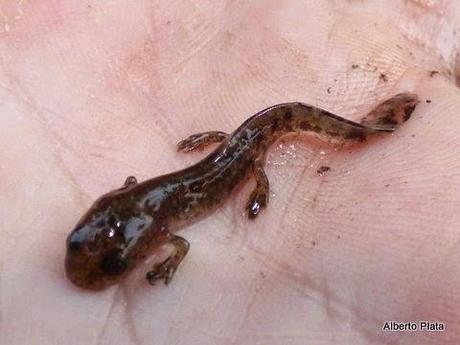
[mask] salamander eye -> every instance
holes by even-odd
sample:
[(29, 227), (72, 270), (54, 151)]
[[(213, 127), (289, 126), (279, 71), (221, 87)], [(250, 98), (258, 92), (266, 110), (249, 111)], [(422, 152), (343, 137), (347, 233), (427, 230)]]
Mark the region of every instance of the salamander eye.
[(82, 245), (81, 241), (70, 241), (69, 240), (68, 245), (69, 250), (74, 251), (75, 251), (79, 250), (82, 246)]
[(101, 264), (101, 268), (106, 274), (111, 275), (118, 275), (122, 273), (126, 270), (127, 266), (125, 261), (117, 257), (115, 257), (111, 255), (107, 255), (102, 261)]

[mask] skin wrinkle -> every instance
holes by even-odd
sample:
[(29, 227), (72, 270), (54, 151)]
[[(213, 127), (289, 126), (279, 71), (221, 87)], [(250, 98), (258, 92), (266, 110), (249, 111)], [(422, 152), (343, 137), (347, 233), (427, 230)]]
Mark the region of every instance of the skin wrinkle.
[(180, 69), (186, 69), (185, 64), (200, 53), (202, 51), (218, 37), (221, 32), (221, 28), (217, 28), (209, 35), (207, 35), (206, 39), (199, 44), (185, 56), (174, 64), (174, 67)]
[[(457, 54), (456, 59), (453, 70), (454, 75), (455, 79), (455, 83), (458, 88), (460, 88), (460, 42), (459, 42), (458, 46), (459, 46)], [(460, 29), (459, 27), (458, 34), (460, 38)], [(458, 40), (460, 41), (460, 39)]]
[(103, 344), (104, 337), (105, 333), (106, 335), (107, 327), (110, 323), (112, 315), (113, 312), (116, 304), (120, 302), (118, 301), (120, 290), (120, 286), (117, 286), (114, 292), (113, 293), (113, 298), (109, 307), (103, 323), (101, 328), (95, 340), (95, 345), (99, 345)]
[[(441, 56), (439, 59), (438, 53), (439, 49), (433, 49), (433, 45), (427, 44), (426, 40), (423, 39), (426, 37), (418, 38), (419, 37), (409, 35), (408, 30), (401, 30), (404, 37), (412, 41), (415, 45), (420, 47), (425, 54), (429, 54), (433, 56), (433, 61), (437, 61), (437, 63), (442, 67), (433, 69), (447, 70), (452, 74), (452, 65), (444, 58)], [(441, 26), (442, 22), (440, 22), (437, 32), (431, 33), (432, 37), (436, 37), (432, 40), (435, 42), (441, 35), (445, 35), (443, 31), (444, 28)], [(455, 29), (451, 36), (452, 40), (455, 40)], [(445, 24), (446, 26), (451, 25), (451, 21), (447, 20)], [(414, 13), (412, 17), (415, 19), (420, 14)], [(456, 48), (452, 47), (452, 48), (458, 50), (460, 47), (458, 43)], [(446, 42), (448, 42), (451, 40), (442, 39)], [(450, 52), (452, 53), (448, 55), (455, 56), (451, 54), (455, 52)], [(422, 21), (426, 16), (422, 17)], [(431, 26), (432, 31), (434, 26)]]
[(237, 327), (235, 333), (233, 337), (230, 341), (230, 344), (238, 344), (238, 339), (250, 315), (251, 310), (254, 308), (258, 295), (258, 289), (257, 285), (262, 285), (259, 281), (256, 286), (253, 287), (253, 292), (250, 299), (249, 300), (246, 307), (245, 306), (244, 316), (242, 316), (241, 321)]
[[(50, 127), (49, 123), (46, 119), (45, 112), (39, 108), (34, 100), (18, 82), (15, 82), (16, 87), (10, 89), (17, 95), (25, 100), (25, 104), (30, 108), (31, 112), (37, 115), (34, 119), (38, 118), (39, 127), (46, 136), (52, 140), (64, 145), (68, 149), (72, 152), (72, 148), (66, 144), (64, 140), (57, 133), (54, 129)], [(72, 173), (64, 163), (61, 158), (61, 154), (59, 154), (57, 150), (49, 145), (47, 145), (49, 151), (52, 155), (55, 161), (59, 164), (60, 170), (70, 183), (70, 185), (76, 192), (77, 198), (77, 202), (84, 208), (88, 200), (91, 200), (91, 197), (83, 191), (74, 175)], [(10, 77), (10, 84), (12, 79)]]
[(318, 285), (309, 278), (307, 277), (300, 278), (299, 275), (292, 271), (290, 267), (286, 266), (286, 264), (282, 263), (280, 259), (277, 259), (273, 257), (267, 258), (266, 254), (261, 250), (254, 246), (248, 244), (247, 248), (251, 251), (254, 256), (254, 258), (262, 263), (265, 270), (270, 272), (274, 275), (280, 275), (280, 281), (287, 283), (294, 283), (289, 286), (296, 286), (297, 289), (305, 292), (306, 287), (310, 291), (318, 293), (320, 290)]
[[(323, 184), (327, 183), (327, 176), (320, 176), (312, 174), (313, 178), (317, 177), (318, 179), (319, 177), (319, 181), (316, 181), (316, 183), (317, 187), (315, 188), (314, 193), (312, 196), (312, 201), (311, 205), (312, 211), (316, 206), (316, 205), (322, 194), (321, 187), (322, 189)], [(328, 162), (321, 162), (324, 164), (328, 166), (332, 166), (334, 165), (331, 160), (326, 161)], [(299, 182), (299, 188), (300, 186), (300, 180)]]
[[(143, 47), (147, 44), (154, 46), (150, 50), (146, 52), (142, 49), (135, 53), (124, 56), (119, 64), (118, 73), (114, 74), (109, 71), (102, 71), (103, 75), (107, 75), (108, 84), (111, 88), (107, 92), (109, 95), (103, 95), (104, 99), (111, 94), (108, 92), (115, 92), (117, 99), (123, 89), (126, 89), (125, 83), (125, 79), (131, 80), (133, 78), (138, 77), (143, 78), (146, 72), (144, 69), (135, 67), (138, 59), (142, 65), (146, 65), (149, 57), (153, 60), (157, 60), (159, 56), (157, 51), (158, 39), (152, 41), (147, 38), (140, 41), (139, 45)], [(156, 137), (162, 138), (162, 142), (170, 143), (172, 148), (175, 143), (173, 138), (176, 131), (167, 120), (171, 115), (166, 105), (158, 101), (164, 98), (162, 94), (166, 86), (155, 84), (150, 81), (149, 86), (153, 85), (152, 90), (154, 94), (135, 94), (131, 103), (135, 103), (138, 98), (141, 105), (146, 102), (148, 107), (154, 106), (154, 113), (159, 113), (166, 114), (166, 116), (152, 116), (144, 115), (141, 119), (145, 118), (145, 122), (148, 122), (147, 126), (155, 128)], [(150, 78), (155, 75), (159, 74), (158, 70), (149, 67), (157, 65), (148, 64)], [(103, 104), (102, 96), (98, 96), (99, 103)], [(137, 128), (130, 124), (131, 129)], [(150, 32), (146, 35), (152, 37)], [(139, 92), (137, 88), (132, 90)], [(152, 98), (158, 100), (155, 103)], [(132, 122), (136, 127), (136, 121)], [(124, 88), (121, 90), (118, 88)]]
[(339, 311), (336, 311), (334, 305), (333, 306), (331, 295), (332, 295), (327, 279), (324, 277), (321, 282), (321, 288), (324, 292), (322, 301), (319, 301), (324, 308), (325, 311), (327, 316), (332, 320), (337, 323), (340, 324), (341, 320), (340, 318)]
[[(241, 207), (243, 200), (241, 189), (235, 192), (233, 202), (231, 201), (229, 202), (229, 206), (225, 206), (222, 208), (228, 212), (223, 211), (224, 216), (226, 217), (228, 221), (231, 225), (231, 229), (228, 233), (232, 240), (237, 238), (238, 234), (240, 237), (240, 241), (243, 245), (247, 242), (248, 238), (248, 232), (246, 227), (247, 221), (246, 219), (242, 220), (240, 215), (244, 214), (244, 209)], [(251, 189), (255, 187), (255, 181), (253, 185), (248, 183)], [(230, 212), (230, 216), (225, 216), (225, 215)]]
[[(126, 131), (127, 128), (131, 131), (136, 130), (143, 130), (146, 124), (151, 124), (146, 118), (145, 123), (139, 123), (140, 117), (134, 114), (127, 118), (118, 116), (120, 113), (113, 110), (108, 106), (106, 106), (104, 100), (98, 98), (94, 98), (90, 100), (92, 104), (98, 107), (99, 112), (104, 113), (113, 117), (117, 119), (116, 127), (118, 132), (125, 134), (123, 131)], [(103, 147), (109, 149), (114, 149), (108, 144)], [(111, 106), (115, 106), (112, 103)]]
[[(299, 176), (296, 180), (294, 184), (295, 184), (295, 188), (292, 190), (297, 191), (300, 189), (297, 189), (300, 184), (300, 181), (302, 181), (307, 173), (307, 172), (309, 169), (308, 165), (306, 164), (300, 171)], [(283, 208), (283, 210), (281, 214), (280, 223), (279, 221), (280, 226), (284, 226), (282, 225), (286, 223), (286, 220), (288, 216), (289, 204), (287, 203)]]
[(128, 333), (134, 344), (135, 345), (142, 345), (143, 343), (139, 337), (137, 333), (136, 327), (136, 323), (133, 317), (133, 312), (132, 301), (127, 294), (127, 290), (123, 288), (123, 298), (126, 302), (125, 309), (124, 307), (126, 321), (127, 325), (127, 329)]
[(180, 310), (180, 308), (182, 305), (184, 300), (184, 296), (185, 296), (189, 289), (189, 285), (187, 281), (187, 284), (181, 293), (179, 299), (176, 304), (175, 308), (171, 316), (171, 318), (173, 321), (170, 326), (169, 328), (169, 332), (172, 333), (173, 333), (174, 329), (181, 328), (174, 325), (176, 325), (176, 316)]
[[(434, 68), (439, 69), (439, 61), (438, 56), (431, 55), (429, 63), (425, 62), (426, 56), (423, 61), (418, 57), (425, 53), (433, 54), (433, 50), (427, 51), (427, 48), (424, 44), (410, 36), (408, 36), (403, 32), (402, 34), (406, 41), (412, 42), (412, 44), (404, 42), (403, 47), (404, 48), (408, 47), (410, 58), (397, 54), (392, 58), (399, 57), (400, 59), (397, 64), (403, 63), (406, 67), (412, 66), (423, 65), (424, 71), (430, 62)], [(374, 73), (377, 81), (380, 73), (387, 69), (394, 70), (395, 68), (395, 61), (389, 61), (388, 66), (382, 65), (382, 57), (388, 60), (392, 51), (397, 51), (400, 44), (401, 35), (400, 31), (394, 32), (395, 37), (392, 41), (398, 40), (395, 44), (391, 44), (387, 41), (379, 44), (385, 44), (386, 48), (383, 50), (384, 47), (380, 47), (374, 43), (375, 46), (370, 50), (370, 54), (377, 54), (376, 58), (375, 67), (372, 71)], [(345, 16), (342, 25), (346, 25), (349, 20), (350, 16)], [(407, 68), (403, 68), (402, 72), (405, 73)], [(360, 68), (361, 70), (362, 64), (357, 64)], [(445, 61), (442, 65), (446, 67)], [(415, 50), (416, 54), (411, 53)], [(388, 30), (387, 26), (384, 30)], [(415, 48), (419, 46), (419, 50)], [(386, 53), (386, 55), (382, 54)], [(379, 69), (379, 65), (381, 65)]]

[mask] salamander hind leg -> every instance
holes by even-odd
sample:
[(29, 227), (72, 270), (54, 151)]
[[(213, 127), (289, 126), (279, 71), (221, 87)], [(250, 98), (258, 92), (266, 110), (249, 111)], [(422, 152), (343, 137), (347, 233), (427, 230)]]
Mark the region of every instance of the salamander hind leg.
[(166, 242), (174, 246), (174, 252), (164, 261), (154, 266), (153, 269), (146, 274), (146, 278), (150, 285), (154, 285), (157, 280), (163, 279), (166, 285), (171, 281), (179, 265), (182, 261), (186, 255), (189, 250), (190, 246), (189, 242), (183, 238), (175, 235), (170, 235), (170, 239)]
[(259, 213), (261, 209), (265, 208), (268, 204), (269, 200), (269, 182), (267, 177), (263, 169), (262, 159), (256, 159), (253, 166), (253, 171), (256, 181), (256, 188), (252, 191), (246, 206), (247, 213), (249, 218), (252, 219), (256, 218)]
[(198, 149), (202, 149), (207, 146), (214, 143), (219, 143), (226, 139), (229, 135), (226, 133), (219, 131), (210, 131), (206, 132), (194, 134), (185, 139), (181, 141), (177, 144), (178, 151), (187, 152), (193, 151)]

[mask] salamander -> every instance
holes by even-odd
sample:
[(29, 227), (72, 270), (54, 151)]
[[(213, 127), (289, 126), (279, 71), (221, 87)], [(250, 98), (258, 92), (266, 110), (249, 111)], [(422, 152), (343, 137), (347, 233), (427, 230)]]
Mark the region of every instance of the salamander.
[(145, 261), (158, 247), (168, 243), (174, 247), (167, 260), (156, 264), (146, 275), (147, 281), (152, 285), (159, 280), (169, 283), (181, 262), (189, 250), (189, 243), (183, 238), (175, 234), (177, 230), (212, 211), (226, 200), (234, 188), (252, 174), (257, 184), (249, 197), (246, 207), (247, 216), (251, 219), (256, 218), (269, 202), (269, 182), (263, 168), (265, 153), (271, 144), (288, 133), (313, 132), (326, 139), (336, 139), (343, 142), (361, 142), (374, 133), (391, 132), (401, 123), (408, 119), (418, 103), (418, 97), (411, 93), (400, 93), (378, 105), (359, 123), (348, 120), (320, 108), (297, 102), (274, 105), (259, 112), (248, 119), (231, 134), (215, 131), (195, 134), (178, 143), (178, 150), (185, 152), (193, 151), (214, 143), (220, 143), (209, 155), (194, 165), (179, 171), (139, 182), (132, 176), (128, 177), (122, 187), (109, 192), (98, 198), (78, 222), (67, 238), (65, 265), (66, 275), (78, 287), (93, 290), (100, 290), (120, 282), (141, 262)]

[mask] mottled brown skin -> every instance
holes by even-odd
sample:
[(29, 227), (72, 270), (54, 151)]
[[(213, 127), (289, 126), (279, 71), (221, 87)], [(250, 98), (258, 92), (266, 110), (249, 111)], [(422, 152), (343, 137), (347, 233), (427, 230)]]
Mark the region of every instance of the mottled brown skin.
[(153, 250), (166, 243), (172, 244), (175, 250), (168, 259), (154, 267), (145, 277), (153, 285), (159, 278), (168, 283), (190, 247), (186, 240), (173, 234), (177, 229), (214, 209), (226, 200), (232, 190), (252, 171), (257, 183), (249, 198), (246, 208), (249, 218), (255, 218), (268, 203), (269, 183), (263, 169), (264, 156), (269, 146), (282, 136), (292, 132), (309, 131), (317, 133), (322, 137), (348, 141), (363, 141), (373, 133), (394, 131), (396, 125), (408, 119), (418, 102), (417, 95), (405, 93), (394, 96), (379, 105), (364, 118), (361, 124), (347, 120), (321, 109), (297, 102), (281, 104), (270, 107), (252, 116), (230, 135), (222, 132), (207, 132), (193, 135), (178, 144), (178, 149), (185, 152), (194, 150), (217, 142), (222, 142), (214, 151), (201, 161), (189, 168), (138, 183), (134, 177), (128, 177), (123, 186), (100, 197), (80, 220), (67, 239), (67, 251), (65, 265), (68, 278), (76, 285), (86, 289), (99, 290), (119, 282), (141, 261), (145, 260)]

